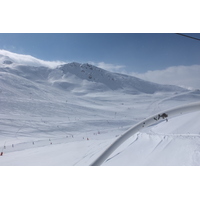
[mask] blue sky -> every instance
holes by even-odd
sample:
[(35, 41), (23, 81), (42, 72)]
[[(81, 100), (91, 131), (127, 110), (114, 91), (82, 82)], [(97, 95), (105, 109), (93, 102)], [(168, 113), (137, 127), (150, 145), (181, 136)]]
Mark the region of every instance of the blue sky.
[[(143, 73), (152, 70), (161, 70), (171, 66), (177, 66), (181, 65), (188, 66), (200, 64), (200, 41), (194, 40), (171, 33), (145, 33), (141, 34), (137, 33), (89, 33), (32, 33), (15, 33), (0, 33), (0, 49), (4, 49), (12, 52), (31, 55), (42, 60), (54, 61), (58, 60), (61, 61), (72, 62), (70, 61), (99, 63), (101, 62), (114, 65), (123, 66), (126, 71), (129, 72)], [(200, 33), (187, 34), (191, 36), (200, 38)]]

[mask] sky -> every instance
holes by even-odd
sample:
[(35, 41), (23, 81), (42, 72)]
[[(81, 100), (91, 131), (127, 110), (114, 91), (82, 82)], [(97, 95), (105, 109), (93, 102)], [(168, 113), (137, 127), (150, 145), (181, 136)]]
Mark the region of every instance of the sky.
[[(77, 62), (84, 63), (88, 62), (98, 67), (114, 72), (132, 75), (145, 80), (163, 84), (172, 84), (191, 89), (200, 89), (200, 81), (199, 77), (200, 71), (200, 41), (196, 40), (173, 33), (0, 33), (0, 49), (24, 55), (30, 55), (38, 59), (45, 61), (50, 61), (54, 65), (58, 63)], [(185, 33), (188, 35), (193, 37), (200, 38), (200, 33)], [(27, 57), (23, 57), (27, 62)]]
[[(0, 49), (4, 49), (12, 52), (31, 55), (39, 59), (53, 61), (60, 60), (58, 61), (70, 62), (74, 61), (83, 63), (88, 62), (109, 64), (123, 68), (128, 72), (144, 73), (150, 70), (157, 70), (166, 69), (167, 67), (183, 65), (186, 66), (200, 64), (200, 41), (195, 40), (171, 33), (119, 33), (0, 33)], [(196, 33), (197, 34), (187, 34), (189, 35), (200, 38), (200, 34)]]
[[(200, 84), (199, 76), (200, 72), (200, 41), (196, 40), (173, 33), (0, 33), (0, 48), (8, 51), (24, 55), (29, 55), (45, 61), (58, 62), (71, 62), (90, 63), (98, 67), (114, 72), (132, 75), (152, 82), (177, 85), (188, 88), (199, 88)], [(187, 35), (198, 38), (200, 38), (200, 33), (187, 33)]]

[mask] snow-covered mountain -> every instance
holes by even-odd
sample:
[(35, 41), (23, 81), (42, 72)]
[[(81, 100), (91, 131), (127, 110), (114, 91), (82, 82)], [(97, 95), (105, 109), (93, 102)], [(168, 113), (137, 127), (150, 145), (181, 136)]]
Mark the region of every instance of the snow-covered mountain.
[[(54, 86), (63, 90), (69, 91), (80, 94), (86, 94), (92, 92), (102, 92), (112, 90), (118, 90), (124, 93), (137, 94), (141, 93), (152, 94), (158, 92), (180, 92), (185, 91), (184, 89), (176, 86), (162, 85), (142, 80), (138, 78), (131, 76), (120, 74), (110, 72), (97, 67), (87, 63), (86, 64), (76, 63), (76, 62), (60, 65), (53, 68), (47, 65), (47, 64), (39, 66), (39, 60), (32, 58), (33, 62), (31, 64), (30, 60), (25, 66), (26, 60), (23, 62), (22, 58), (18, 59), (10, 57), (6, 55), (0, 55), (0, 72), (4, 74), (4, 77), (7, 76), (6, 80), (9, 82), (9, 77), (13, 82), (17, 82), (18, 84), (14, 84), (13, 87), (19, 87), (20, 81), (21, 78), (21, 82), (28, 82), (33, 85), (35, 82), (39, 83), (43, 83), (50, 84)], [(18, 80), (14, 81), (15, 77)], [(41, 64), (45, 64), (42, 61)]]
[(75, 63), (69, 63), (58, 67), (57, 70), (61, 76), (63, 81), (59, 83), (64, 83), (62, 82), (67, 83), (67, 79), (73, 76), (81, 80), (93, 89), (98, 91), (111, 90), (119, 90), (122, 92), (133, 94), (144, 93), (151, 94), (157, 92), (165, 91), (166, 92), (177, 91), (181, 91), (185, 90), (181, 88), (176, 86), (162, 85), (142, 80), (138, 78), (131, 76), (120, 74), (110, 72), (97, 67), (90, 64), (83, 64), (77, 63), (73, 62)]

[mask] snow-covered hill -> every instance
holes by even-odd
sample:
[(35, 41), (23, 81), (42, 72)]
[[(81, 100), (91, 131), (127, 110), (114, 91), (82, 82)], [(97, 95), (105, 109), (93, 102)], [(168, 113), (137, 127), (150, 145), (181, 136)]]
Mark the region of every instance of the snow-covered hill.
[(51, 85), (63, 90), (68, 91), (79, 94), (85, 94), (93, 92), (103, 92), (113, 90), (118, 90), (123, 93), (137, 94), (141, 93), (152, 94), (158, 92), (179, 92), (186, 91), (185, 89), (175, 86), (166, 85), (162, 85), (142, 80), (138, 78), (126, 75), (120, 74), (112, 73), (89, 64), (70, 63), (63, 65), (59, 66), (56, 68), (52, 69), (48, 67), (41, 66), (39, 67), (23, 65), (16, 64), (12, 62), (10, 63), (6, 59), (0, 66), (0, 71), (6, 79), (7, 81), (4, 80), (4, 83), (9, 85), (17, 81), (17, 84), (13, 84), (12, 87), (20, 87), (20, 83), (26, 82), (33, 85), (41, 83)]
[[(134, 94), (144, 93), (151, 94), (157, 92), (181, 91), (185, 90), (181, 88), (176, 86), (162, 85), (142, 80), (138, 78), (131, 76), (121, 74), (113, 73), (107, 71), (94, 66), (90, 64), (70, 63), (68, 63), (57, 68), (57, 70), (62, 71), (62, 76), (63, 82), (67, 85), (68, 80), (72, 76), (84, 81), (82, 85), (86, 84), (86, 87), (90, 87), (91, 91), (102, 91), (102, 92), (106, 90), (120, 90), (120, 92)], [(87, 89), (83, 87), (82, 87), (82, 89)]]
[[(74, 62), (66, 64), (57, 62), (52, 62), (42, 61), (31, 56), (20, 55), (2, 50), (0, 50), (0, 151), (4, 153), (0, 158), (0, 165), (88, 165), (104, 151), (106, 147), (110, 144), (125, 131), (139, 121), (153, 114), (172, 107), (198, 101), (200, 98), (200, 91), (189, 91), (176, 86), (161, 85), (139, 79), (134, 77), (121, 74), (112, 73), (89, 64), (82, 64)], [(135, 154), (143, 151), (145, 146), (145, 152), (150, 153), (162, 139), (163, 144), (170, 140), (163, 140), (165, 136), (174, 141), (167, 145), (164, 149), (163, 153), (168, 156), (172, 153), (172, 149), (177, 149), (177, 155), (184, 153), (183, 148), (177, 148), (177, 145), (191, 144), (190, 152), (194, 162), (185, 162), (186, 157), (183, 157), (183, 161), (177, 163), (175, 157), (167, 162), (172, 165), (180, 164), (199, 165), (199, 150), (196, 145), (198, 143), (199, 123), (195, 123), (195, 130), (191, 129), (194, 120), (198, 120), (198, 113), (193, 115), (188, 115), (182, 120), (168, 122), (171, 132), (167, 131), (167, 127), (160, 124), (150, 128), (145, 132), (137, 133), (139, 139), (133, 138), (126, 142), (122, 148), (128, 150), (119, 150), (104, 164), (109, 165), (155, 165), (153, 164), (168, 165), (161, 159), (156, 163), (156, 159), (162, 157), (162, 148), (156, 148), (155, 153), (158, 149), (160, 154), (157, 158), (155, 154), (151, 154), (147, 161), (141, 163), (141, 157), (145, 154)], [(176, 123), (187, 135), (185, 143), (177, 139), (181, 133), (176, 131)], [(191, 140), (190, 134), (191, 130), (195, 140)], [(127, 162), (122, 159), (126, 157), (130, 157)], [(183, 125), (188, 123), (188, 127)], [(176, 135), (171, 136), (172, 132)], [(131, 153), (133, 148), (135, 152)]]

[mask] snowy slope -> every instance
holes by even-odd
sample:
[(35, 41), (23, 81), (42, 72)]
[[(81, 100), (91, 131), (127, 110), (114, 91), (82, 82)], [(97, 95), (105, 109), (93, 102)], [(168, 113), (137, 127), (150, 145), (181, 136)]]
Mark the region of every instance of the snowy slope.
[(127, 141), (114, 153), (110, 157), (103, 165), (138, 165), (140, 166), (149, 165), (153, 166), (158, 165), (171, 166), (190, 165), (188, 166), (196, 165), (200, 165), (200, 126), (199, 121), (200, 111), (195, 113), (187, 114), (187, 115), (172, 119), (167, 122), (164, 122), (149, 128), (144, 132), (140, 132)]
[[(0, 50), (0, 151), (4, 152), (4, 156), (0, 156), (0, 165), (89, 165), (93, 161), (117, 138), (125, 131), (136, 123), (153, 114), (172, 107), (194, 102), (199, 101), (200, 97), (200, 91), (188, 91), (179, 87), (161, 85), (141, 80), (131, 76), (113, 73), (101, 69), (89, 64), (71, 63), (66, 64), (60, 63), (51, 63), (39, 60), (33, 57), (15, 54)], [(144, 132), (139, 133), (128, 141), (111, 156), (105, 165), (200, 165), (198, 142), (198, 137), (200, 128), (198, 119), (199, 113), (184, 116), (184, 118), (170, 120), (167, 124), (162, 123), (149, 128)], [(182, 158), (178, 161), (175, 155), (170, 161), (170, 156), (176, 149), (178, 157)], [(167, 155), (167, 159), (163, 159), (163, 155)], [(145, 157), (146, 154), (151, 156)], [(188, 156), (181, 156), (187, 154)]]

